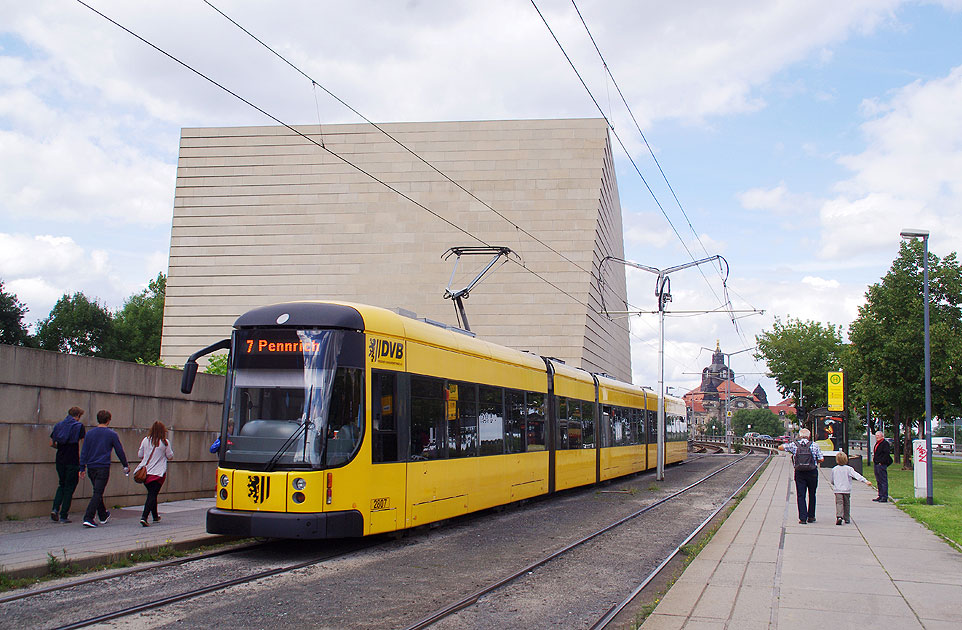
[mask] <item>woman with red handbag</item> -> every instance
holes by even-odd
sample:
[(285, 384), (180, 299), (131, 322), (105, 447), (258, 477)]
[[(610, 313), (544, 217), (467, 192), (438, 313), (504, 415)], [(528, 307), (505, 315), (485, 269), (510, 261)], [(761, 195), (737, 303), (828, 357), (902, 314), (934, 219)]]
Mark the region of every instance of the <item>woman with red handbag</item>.
[(148, 515), (152, 514), (155, 523), (161, 520), (157, 508), (157, 497), (166, 477), (168, 462), (173, 456), (173, 452), (167, 437), (167, 429), (161, 421), (154, 421), (149, 433), (140, 444), (138, 454), (141, 458), (141, 463), (135, 473), (135, 480), (140, 469), (144, 469), (146, 473), (144, 483), (147, 489), (147, 495), (140, 523), (143, 527), (148, 527)]

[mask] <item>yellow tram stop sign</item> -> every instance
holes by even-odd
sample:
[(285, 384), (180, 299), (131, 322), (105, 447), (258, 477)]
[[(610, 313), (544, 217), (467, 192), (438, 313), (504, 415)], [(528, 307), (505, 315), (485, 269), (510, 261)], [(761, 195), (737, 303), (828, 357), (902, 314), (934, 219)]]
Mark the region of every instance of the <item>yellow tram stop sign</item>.
[(828, 404), (827, 406), (829, 411), (844, 411), (844, 373), (840, 372), (828, 372)]

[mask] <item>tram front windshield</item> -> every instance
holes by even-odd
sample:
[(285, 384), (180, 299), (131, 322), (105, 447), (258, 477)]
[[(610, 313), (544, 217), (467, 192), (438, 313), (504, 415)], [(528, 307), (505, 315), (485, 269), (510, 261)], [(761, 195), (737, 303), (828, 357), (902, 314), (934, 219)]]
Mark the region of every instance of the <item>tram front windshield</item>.
[(363, 369), (340, 363), (344, 347), (364, 339), (356, 339), (361, 333), (338, 330), (322, 330), (253, 329), (235, 331), (233, 343), (233, 364), (225, 433), (227, 447), (224, 453), (224, 464), (267, 470), (278, 468), (318, 469), (345, 464), (356, 452), (363, 434)]

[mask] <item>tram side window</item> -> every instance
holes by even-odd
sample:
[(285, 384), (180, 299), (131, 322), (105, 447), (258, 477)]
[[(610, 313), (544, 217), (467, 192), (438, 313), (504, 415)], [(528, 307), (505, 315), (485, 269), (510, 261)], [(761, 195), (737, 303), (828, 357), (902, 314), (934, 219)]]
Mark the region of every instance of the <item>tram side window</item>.
[(595, 427), (594, 416), (595, 404), (583, 401), (581, 402), (582, 423), (582, 448), (595, 448)]
[(363, 373), (360, 369), (340, 368), (336, 372), (328, 417), (328, 441), (325, 456), (327, 466), (334, 466), (347, 463), (362, 440), (364, 429), (364, 416), (362, 404), (363, 396)]
[(372, 456), (372, 462), (398, 462), (398, 440), (396, 408), (397, 395), (396, 386), (396, 374), (389, 372), (374, 372), (372, 387), (372, 425), (373, 429)]
[(499, 388), (482, 386), (478, 389), (480, 395), (479, 422), (480, 455), (501, 455), (504, 451), (504, 411), (503, 390)]
[(568, 444), (565, 448), (575, 449), (582, 449), (583, 437), (582, 410), (584, 403), (578, 400), (568, 400), (568, 414), (567, 423)]
[(505, 390), (506, 422), (505, 427), (506, 453), (521, 453), (525, 451), (525, 414), (524, 393), (516, 390)]
[(558, 408), (557, 413), (559, 434), (558, 439), (557, 449), (561, 450), (569, 448), (568, 424), (569, 412), (569, 400), (564, 397), (558, 397)]
[(648, 442), (651, 444), (656, 444), (658, 440), (657, 435), (657, 412), (652, 410), (646, 410), (646, 413), (648, 421)]
[(411, 448), (410, 455), (412, 460), (438, 459), (444, 457), (446, 440), (446, 391), (442, 380), (433, 378), (412, 376), (411, 381)]
[(606, 447), (617, 446), (616, 435), (615, 420), (612, 415), (612, 408), (607, 405), (603, 407), (602, 417), (603, 423), (602, 431), (605, 438), (602, 446)]
[(632, 440), (632, 444), (641, 444), (645, 441), (643, 440), (644, 418), (643, 411), (638, 409), (629, 409)]
[(477, 456), (478, 424), (478, 410), (477, 385), (466, 383), (448, 382), (448, 458)]
[(546, 450), (545, 431), (545, 394), (528, 392), (526, 394), (526, 406), (525, 413), (526, 417), (527, 451), (541, 451)]

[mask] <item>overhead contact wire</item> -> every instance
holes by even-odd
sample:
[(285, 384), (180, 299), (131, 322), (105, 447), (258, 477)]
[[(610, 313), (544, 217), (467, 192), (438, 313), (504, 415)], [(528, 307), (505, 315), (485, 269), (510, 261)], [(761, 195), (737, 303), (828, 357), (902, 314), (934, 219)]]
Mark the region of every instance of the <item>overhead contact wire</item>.
[[(359, 172), (434, 216), (458, 231), (486, 246), (491, 247), (487, 242), (456, 224), (357, 165), (270, 113), (203, 73), (91, 6), (82, 0), (75, 0), (80, 4), (188, 70), (224, 91), (240, 101), (308, 141)], [(591, 306), (535, 271), (522, 264), (521, 267), (554, 289), (590, 310), (595, 311)]]
[(277, 57), (282, 61), (329, 95), (333, 99), (372, 126), (433, 171), (476, 201), (493, 212), (509, 224), (580, 270), (593, 276), (592, 272), (585, 268), (510, 219), (498, 210), (477, 196), (473, 192), (438, 168), (409, 147), (379, 124), (373, 121), (302, 70), (242, 25), (214, 5), (208, 0), (203, 0), (206, 4)]

